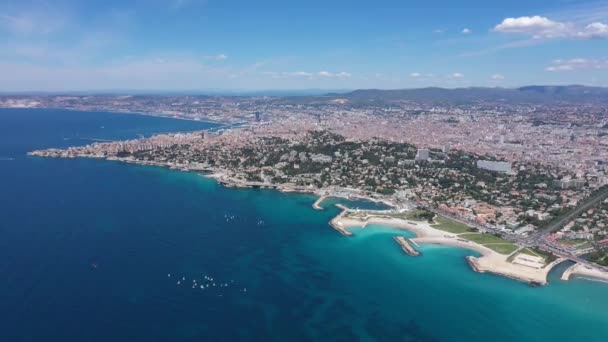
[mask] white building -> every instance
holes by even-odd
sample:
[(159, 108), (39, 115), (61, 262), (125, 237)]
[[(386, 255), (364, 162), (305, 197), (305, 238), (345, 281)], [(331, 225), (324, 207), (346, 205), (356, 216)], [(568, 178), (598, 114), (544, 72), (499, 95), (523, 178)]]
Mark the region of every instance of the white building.
[(415, 159), (417, 161), (428, 161), (430, 158), (430, 151), (427, 149), (418, 149), (417, 152)]
[(492, 161), (482, 160), (478, 160), (477, 163), (477, 167), (483, 169), (496, 172), (505, 173), (512, 173), (512, 163), (508, 162)]

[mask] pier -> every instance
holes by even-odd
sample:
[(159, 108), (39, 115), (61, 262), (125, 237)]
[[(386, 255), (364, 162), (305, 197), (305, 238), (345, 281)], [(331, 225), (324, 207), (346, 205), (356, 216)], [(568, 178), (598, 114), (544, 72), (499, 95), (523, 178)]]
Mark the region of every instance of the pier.
[(354, 235), (350, 232), (346, 230), (346, 229), (340, 221), (346, 213), (348, 213), (349, 209), (341, 204), (337, 204), (336, 207), (342, 209), (342, 212), (337, 216), (330, 220), (329, 224), (341, 234), (344, 236), (351, 236)]
[(570, 280), (574, 277), (579, 277), (604, 282), (608, 282), (608, 273), (599, 269), (590, 267), (583, 264), (576, 263), (566, 269), (560, 278), (565, 281)]
[(563, 273), (560, 278), (561, 280), (566, 281), (570, 280), (570, 279), (572, 275), (579, 266), (577, 265), (580, 265), (576, 263), (566, 269)]
[(410, 256), (419, 256), (420, 254), (417, 250), (412, 247), (409, 242), (409, 239), (403, 238), (405, 237), (397, 236), (399, 237), (394, 237), (394, 240), (401, 246), (402, 250)]
[(322, 196), (318, 198), (313, 205), (313, 208), (316, 210), (325, 210), (323, 209), (325, 208), (321, 207), (321, 203), (328, 197), (326, 196)]

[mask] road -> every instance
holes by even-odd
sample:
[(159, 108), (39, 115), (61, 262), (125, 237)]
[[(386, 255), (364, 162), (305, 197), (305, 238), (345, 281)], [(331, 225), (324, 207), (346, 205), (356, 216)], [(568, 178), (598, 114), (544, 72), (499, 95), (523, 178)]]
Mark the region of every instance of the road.
[(558, 221), (551, 224), (543, 229), (537, 233), (531, 236), (531, 240), (538, 243), (538, 242), (551, 233), (556, 231), (562, 228), (571, 221), (578, 217), (582, 212), (587, 210), (598, 204), (601, 201), (608, 197), (608, 189), (603, 189), (594, 195), (586, 199), (583, 203), (579, 205), (569, 213), (558, 220)]
[[(542, 250), (553, 254), (558, 257), (564, 258), (581, 264), (591, 268), (603, 271), (608, 273), (608, 268), (591, 262), (571, 253), (568, 253), (560, 249), (555, 245), (544, 239), (553, 232), (560, 229), (578, 216), (584, 211), (589, 209), (596, 205), (601, 201), (608, 197), (608, 188), (601, 190), (597, 193), (587, 199), (569, 213), (554, 223), (535, 234), (526, 238), (495, 231), (503, 237), (525, 247), (537, 247)], [(445, 216), (464, 224), (477, 228), (483, 231), (493, 232), (493, 230), (474, 223), (465, 221), (455, 215), (431, 207), (417, 202), (418, 206), (435, 213), (435, 214)]]

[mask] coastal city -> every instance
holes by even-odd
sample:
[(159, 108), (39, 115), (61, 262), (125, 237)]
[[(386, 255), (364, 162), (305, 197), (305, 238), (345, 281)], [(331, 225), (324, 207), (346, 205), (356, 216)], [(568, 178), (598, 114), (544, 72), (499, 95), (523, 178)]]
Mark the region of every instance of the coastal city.
[[(324, 197), (356, 197), (385, 202), (395, 209), (386, 214), (348, 210), (331, 225), (346, 236), (351, 233), (345, 227), (360, 227), (371, 219), (402, 220), (392, 225), (428, 225), (411, 243), (473, 244), (485, 257), (469, 260), (473, 269), (496, 273), (537, 284), (544, 284), (547, 273), (557, 261), (570, 260), (578, 262), (569, 273), (607, 278), (608, 254), (607, 174), (605, 166), (608, 150), (608, 108), (600, 104), (583, 106), (565, 103), (530, 104), (497, 102), (481, 98), (473, 103), (461, 104), (404, 100), (389, 100), (367, 104), (347, 94), (289, 98), (281, 97), (138, 96), (0, 96), (0, 106), (18, 108), (42, 107), (81, 110), (140, 113), (224, 124), (215, 129), (188, 133), (163, 134), (128, 141), (100, 142), (85, 146), (30, 152), (36, 156), (69, 158), (82, 157), (102, 158), (204, 173), (227, 186), (273, 188), (288, 191), (311, 192)], [(411, 214), (412, 210), (421, 213), (422, 220)]]
[(308, 0), (304, 1), (184, 0), (1, 0), (0, 7), (0, 299), (0, 341), (172, 341), (417, 342), (608, 341), (608, 1), (596, 0), (451, 0)]

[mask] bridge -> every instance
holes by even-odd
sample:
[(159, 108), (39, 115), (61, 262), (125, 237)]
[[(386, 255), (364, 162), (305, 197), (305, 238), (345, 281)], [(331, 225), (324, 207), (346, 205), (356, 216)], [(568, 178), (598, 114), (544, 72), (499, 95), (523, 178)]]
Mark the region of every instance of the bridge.
[(608, 272), (608, 267), (602, 266), (591, 262), (576, 255), (569, 253), (567, 253), (548, 242), (546, 242), (540, 245), (539, 244), (539, 249), (543, 250), (543, 251), (551, 253), (558, 257), (560, 257), (583, 265), (590, 268), (596, 269), (601, 271)]

